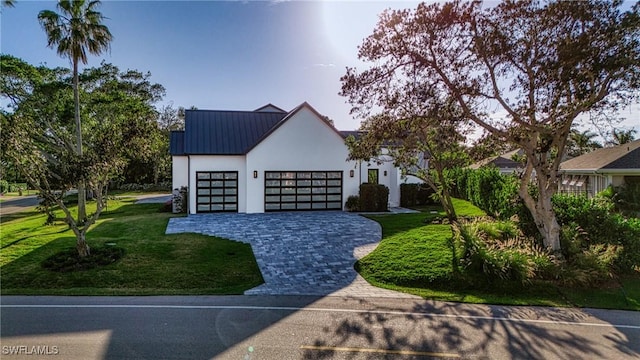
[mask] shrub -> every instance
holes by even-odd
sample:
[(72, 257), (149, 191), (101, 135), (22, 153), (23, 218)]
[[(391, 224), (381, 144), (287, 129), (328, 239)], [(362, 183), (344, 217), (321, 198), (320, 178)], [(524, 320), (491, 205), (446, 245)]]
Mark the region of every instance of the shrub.
[(115, 188), (120, 190), (129, 191), (170, 191), (172, 183), (168, 182), (163, 182), (156, 184), (145, 184), (129, 183), (117, 185)]
[(42, 267), (51, 271), (60, 272), (66, 272), (90, 270), (97, 267), (110, 265), (118, 261), (124, 256), (125, 252), (123, 248), (113, 246), (93, 247), (89, 256), (83, 258), (79, 257), (77, 250), (74, 248), (63, 250), (45, 259), (41, 264)]
[(451, 192), (452, 196), (465, 199), (481, 209), (491, 216), (500, 219), (508, 219), (517, 214), (520, 206), (522, 205), (518, 195), (519, 179), (514, 175), (502, 175), (496, 167), (488, 167), (475, 170), (467, 169), (453, 169), (445, 171), (445, 176), (452, 187)]
[(405, 207), (412, 207), (417, 205), (418, 184), (412, 183), (404, 183), (400, 185), (400, 206)]
[(359, 210), (360, 206), (359, 204), (360, 200), (358, 195), (352, 195), (347, 198), (345, 205), (346, 210), (350, 212), (360, 211)]
[(360, 211), (381, 212), (388, 210), (388, 202), (389, 190), (386, 186), (379, 184), (373, 184), (365, 183), (360, 185), (359, 191), (360, 205)]
[(640, 183), (636, 182), (637, 183), (629, 183), (624, 186), (614, 188), (610, 186), (597, 196), (607, 198), (614, 204), (616, 210), (630, 217), (638, 217), (640, 214)]
[(425, 205), (434, 203), (433, 198), (433, 194), (435, 193), (431, 187), (426, 184), (410, 183), (404, 183), (400, 185), (400, 206), (405, 207), (413, 207), (417, 205)]
[(478, 222), (470, 224), (461, 225), (456, 246), (456, 254), (459, 259), (460, 266), (463, 270), (463, 276), (474, 283), (498, 285), (505, 282), (513, 282), (525, 284), (542, 274), (549, 272), (549, 268), (554, 266), (551, 259), (545, 251), (536, 246), (534, 242), (521, 236), (512, 222)]
[(9, 191), (9, 185), (8, 181), (4, 180), (0, 180), (0, 193), (3, 194)]
[(175, 188), (172, 195), (173, 213), (188, 213), (188, 188), (184, 186), (179, 189)]

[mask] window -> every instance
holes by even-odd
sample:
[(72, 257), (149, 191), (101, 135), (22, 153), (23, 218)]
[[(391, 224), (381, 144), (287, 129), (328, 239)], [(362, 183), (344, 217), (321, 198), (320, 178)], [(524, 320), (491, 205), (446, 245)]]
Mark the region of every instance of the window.
[(374, 184), (378, 184), (379, 183), (379, 179), (378, 174), (379, 176), (379, 170), (377, 169), (368, 169), (368, 183)]

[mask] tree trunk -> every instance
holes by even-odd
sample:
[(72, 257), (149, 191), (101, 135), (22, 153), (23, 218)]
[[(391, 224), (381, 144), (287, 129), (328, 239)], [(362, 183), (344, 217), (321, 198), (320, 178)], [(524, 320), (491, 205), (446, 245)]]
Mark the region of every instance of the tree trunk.
[[(75, 109), (76, 139), (77, 142), (76, 147), (76, 152), (78, 156), (82, 156), (82, 139), (80, 115), (79, 100), (79, 90), (78, 67), (78, 60), (73, 58), (73, 83), (74, 101)], [(78, 219), (82, 224), (86, 219), (86, 198), (84, 182), (80, 181), (78, 185)]]
[(76, 248), (80, 257), (83, 258), (90, 255), (90, 248), (87, 243), (86, 240), (86, 236), (85, 232), (82, 231), (77, 234), (76, 233), (77, 239)]
[[(554, 252), (557, 256), (561, 257), (560, 228), (551, 200), (556, 191), (553, 187), (558, 185), (554, 182), (547, 182), (543, 171), (537, 171), (537, 185), (539, 193), (536, 200), (528, 193), (528, 180), (531, 176), (523, 176), (519, 191), (520, 196), (533, 217), (536, 226), (543, 239), (543, 245)], [(530, 173), (530, 169), (526, 172)]]
[(445, 211), (447, 217), (450, 222), (453, 223), (457, 222), (457, 215), (451, 199), (449, 187), (444, 176), (444, 168), (440, 164), (436, 162), (435, 166), (439, 184), (437, 191), (439, 192), (440, 196), (440, 201)]

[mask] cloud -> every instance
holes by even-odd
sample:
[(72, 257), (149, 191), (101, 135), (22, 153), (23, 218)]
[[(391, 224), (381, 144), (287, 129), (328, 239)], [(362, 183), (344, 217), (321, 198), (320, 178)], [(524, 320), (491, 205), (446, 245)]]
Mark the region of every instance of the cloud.
[(313, 66), (311, 67), (320, 67), (324, 68), (331, 67), (335, 67), (336, 65), (332, 63), (324, 64), (326, 63), (316, 63), (311, 65)]

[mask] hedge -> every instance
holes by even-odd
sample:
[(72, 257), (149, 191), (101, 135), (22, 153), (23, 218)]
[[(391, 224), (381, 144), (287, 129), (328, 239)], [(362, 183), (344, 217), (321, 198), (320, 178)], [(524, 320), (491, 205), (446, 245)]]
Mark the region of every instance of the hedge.
[(359, 192), (359, 205), (360, 211), (369, 212), (383, 212), (388, 210), (388, 204), (389, 190), (385, 185), (377, 184), (364, 183), (360, 185)]

